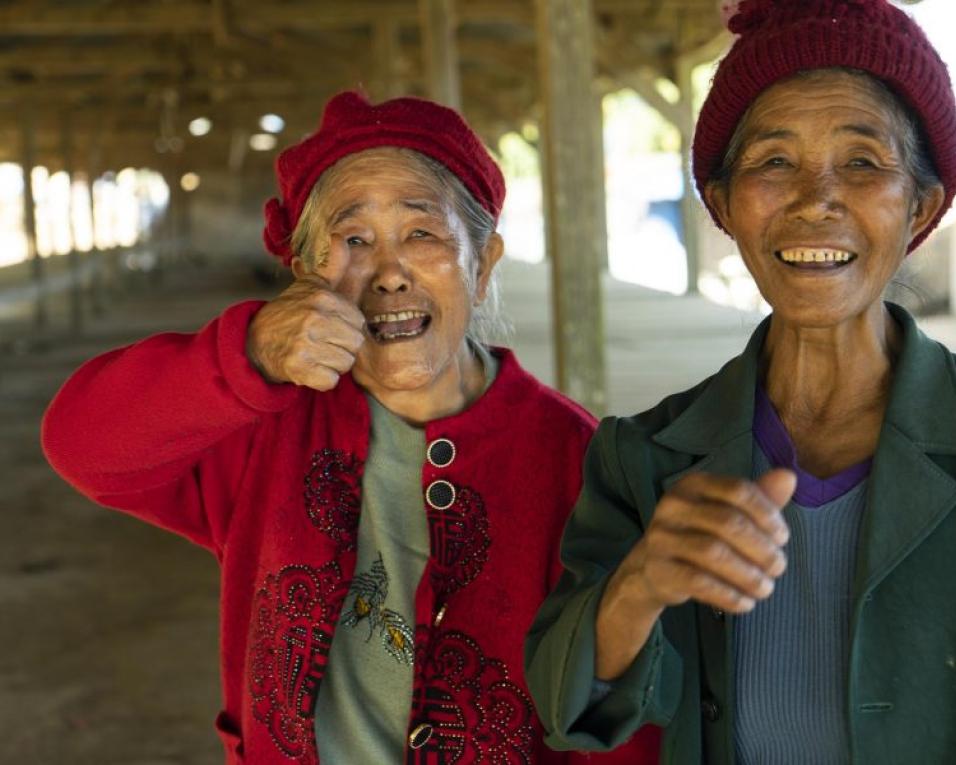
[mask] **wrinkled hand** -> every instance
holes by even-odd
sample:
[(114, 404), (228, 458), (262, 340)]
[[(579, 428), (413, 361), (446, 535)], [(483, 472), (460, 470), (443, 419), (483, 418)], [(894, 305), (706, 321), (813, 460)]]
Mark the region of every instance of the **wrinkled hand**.
[(356, 306), (335, 291), (346, 271), (349, 261), (348, 246), (338, 237), (334, 237), (328, 259), (317, 274), (310, 274), (300, 277), (279, 296), (262, 307), (251, 322), (247, 337), (247, 356), (268, 381), (278, 383), (288, 382), (322, 391), (330, 390), (336, 386), (340, 377), (352, 368), (359, 350), (365, 340), (363, 315)]
[(790, 537), (781, 512), (795, 490), (795, 476), (790, 470), (770, 470), (754, 482), (700, 473), (689, 475), (675, 485), (660, 501), (646, 533), (620, 566), (648, 600), (661, 608), (682, 603), (692, 599), (729, 612), (740, 613), (751, 610), (757, 601), (766, 598), (773, 592), (774, 582), (786, 569), (786, 558), (782, 549)]
[(657, 619), (665, 608), (694, 600), (731, 613), (746, 613), (773, 592), (775, 581), (787, 568), (783, 548), (790, 536), (781, 512), (796, 488), (796, 476), (789, 470), (775, 469), (752, 481), (695, 472), (679, 481), (660, 500), (648, 528), (611, 576), (600, 603), (596, 625), (596, 674), (603, 679), (615, 679), (628, 667), (647, 640)]

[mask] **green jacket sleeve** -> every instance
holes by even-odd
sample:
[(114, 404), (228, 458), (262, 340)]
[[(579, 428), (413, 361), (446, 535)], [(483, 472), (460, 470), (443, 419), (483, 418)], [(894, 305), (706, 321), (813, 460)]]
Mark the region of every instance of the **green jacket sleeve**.
[(666, 725), (676, 711), (681, 683), (681, 663), (677, 654), (665, 639), (660, 622), (630, 668), (612, 684), (611, 691), (589, 706), (594, 681), (596, 612), (608, 578), (643, 533), (643, 525), (618, 459), (618, 419), (603, 420), (586, 454), (582, 490), (564, 533), (561, 546), (561, 557), (565, 570), (555, 588), (543, 604), (527, 638), (525, 654), (527, 680), (547, 735), (545, 743), (556, 749), (610, 750), (625, 742), (644, 723)]

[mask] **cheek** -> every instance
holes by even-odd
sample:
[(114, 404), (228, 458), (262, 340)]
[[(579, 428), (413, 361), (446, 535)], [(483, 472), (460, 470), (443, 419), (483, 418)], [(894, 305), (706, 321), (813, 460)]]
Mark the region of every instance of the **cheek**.
[(769, 223), (787, 204), (786, 194), (778, 184), (766, 183), (752, 180), (733, 183), (729, 192), (728, 207), (730, 232), (738, 242), (751, 246), (766, 233)]

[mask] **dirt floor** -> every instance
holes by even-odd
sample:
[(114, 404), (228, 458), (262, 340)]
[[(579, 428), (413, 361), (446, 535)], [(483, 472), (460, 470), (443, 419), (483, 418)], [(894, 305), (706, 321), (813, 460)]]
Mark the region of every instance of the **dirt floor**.
[(138, 284), (101, 319), (89, 321), (81, 338), (72, 338), (66, 330), (64, 305), (54, 306), (54, 328), (44, 341), (11, 337), (8, 324), (0, 357), (0, 688), (0, 762), (21, 765), (196, 765), (222, 762), (222, 750), (211, 725), (219, 706), (217, 643), (218, 566), (208, 553), (169, 534), (89, 503), (60, 480), (45, 463), (38, 444), (39, 418), (53, 394), (73, 369), (91, 355), (162, 329), (194, 329), (238, 296), (262, 294), (265, 290), (242, 273), (209, 273), (190, 269), (178, 277), (169, 277), (157, 292)]

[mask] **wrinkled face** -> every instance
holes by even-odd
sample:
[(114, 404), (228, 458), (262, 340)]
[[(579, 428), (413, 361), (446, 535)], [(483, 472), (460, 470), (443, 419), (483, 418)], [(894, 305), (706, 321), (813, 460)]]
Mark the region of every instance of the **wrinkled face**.
[(808, 327), (831, 326), (877, 306), (882, 292), (903, 260), (908, 244), (933, 218), (943, 198), (939, 187), (917, 205), (913, 180), (903, 165), (896, 118), (863, 78), (840, 72), (827, 72), (810, 79), (784, 81), (766, 90), (755, 102), (743, 130), (744, 141), (727, 187), (709, 186), (706, 194), (728, 232), (734, 237), (747, 266), (776, 315)]
[[(447, 371), (462, 347), (473, 304), (482, 299), (490, 269), (482, 267), (477, 278), (468, 278), (467, 269), (483, 263), (482, 258), (472, 258), (464, 224), (418, 167), (393, 149), (374, 149), (343, 159), (337, 182), (324, 193), (319, 208), (333, 242), (348, 253), (347, 266), (334, 278), (335, 290), (353, 302), (366, 317), (366, 338), (352, 370), (359, 384), (372, 384), (394, 390), (411, 390), (428, 386)], [(314, 269), (321, 276), (336, 266), (330, 261)]]

